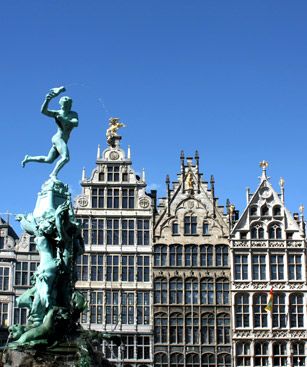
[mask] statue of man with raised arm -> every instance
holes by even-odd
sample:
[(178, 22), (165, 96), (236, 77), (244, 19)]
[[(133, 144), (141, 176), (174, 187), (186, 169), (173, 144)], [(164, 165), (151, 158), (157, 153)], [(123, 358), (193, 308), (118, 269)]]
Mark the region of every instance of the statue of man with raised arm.
[(47, 156), (34, 156), (26, 155), (22, 162), (22, 166), (24, 167), (26, 163), (30, 162), (53, 163), (60, 155), (60, 159), (59, 159), (50, 175), (51, 178), (56, 179), (59, 172), (62, 168), (69, 160), (69, 152), (67, 144), (71, 132), (73, 128), (78, 126), (78, 114), (71, 110), (72, 104), (72, 98), (65, 96), (61, 97), (59, 103), (62, 109), (58, 110), (52, 110), (48, 109), (50, 100), (54, 98), (66, 90), (64, 87), (52, 88), (46, 96), (41, 108), (41, 112), (46, 115), (54, 118), (58, 128), (57, 132), (52, 138), (52, 146)]

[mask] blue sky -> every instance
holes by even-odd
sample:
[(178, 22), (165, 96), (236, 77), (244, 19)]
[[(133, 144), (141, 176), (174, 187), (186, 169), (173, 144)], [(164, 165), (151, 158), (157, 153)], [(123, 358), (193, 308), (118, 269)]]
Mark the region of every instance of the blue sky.
[(79, 113), (80, 125), (72, 134), (70, 144), (71, 162), (64, 169), (59, 178), (70, 184), (74, 195), (78, 194), (82, 167), (85, 166), (88, 173), (94, 168), (98, 143), (105, 147), (105, 131), (109, 116), (118, 116), (128, 125), (123, 131), (123, 147), (131, 145), (134, 168), (138, 171), (145, 167), (148, 186), (157, 186), (159, 197), (164, 195), (166, 173), (174, 180), (179, 169), (179, 155), (182, 148), (188, 156), (199, 150), (201, 169), (208, 180), (213, 173), (216, 180), (216, 193), (222, 205), (228, 197), (242, 211), (245, 205), (245, 188), (249, 185), (253, 191), (258, 184), (259, 162), (264, 159), (270, 161), (269, 174), (274, 187), (278, 189), (279, 177), (284, 176), (286, 184), (286, 204), (291, 211), (296, 211), (301, 202), (307, 206), (306, 140), (307, 106), (307, 1), (201, 0), (186, 1), (102, 0), (44, 0), (3, 0), (0, 4), (0, 31), (1, 49), (0, 68), (1, 96), (1, 168), (0, 212), (30, 212), (35, 205), (36, 195), (51, 169), (49, 165), (30, 164), (23, 170), (19, 164), (25, 154), (44, 154), (48, 152), (55, 127), (53, 120), (40, 114), (40, 106), (46, 93), (51, 87), (65, 85), (68, 93), (74, 100), (74, 109)]

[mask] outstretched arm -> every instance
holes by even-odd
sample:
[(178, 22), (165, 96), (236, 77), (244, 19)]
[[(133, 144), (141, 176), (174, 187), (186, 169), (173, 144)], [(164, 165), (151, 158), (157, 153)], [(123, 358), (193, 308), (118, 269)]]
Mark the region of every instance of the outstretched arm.
[(51, 92), (47, 94), (41, 108), (41, 112), (46, 115), (50, 117), (57, 117), (58, 113), (58, 111), (48, 109), (50, 100), (56, 96), (54, 92), (53, 94), (52, 90)]

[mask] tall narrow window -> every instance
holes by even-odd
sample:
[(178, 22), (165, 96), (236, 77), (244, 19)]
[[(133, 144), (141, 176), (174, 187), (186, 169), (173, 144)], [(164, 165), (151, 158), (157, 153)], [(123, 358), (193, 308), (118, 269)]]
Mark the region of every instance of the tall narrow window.
[(190, 215), (184, 217), (184, 234), (187, 235), (193, 235), (197, 233), (197, 217), (192, 215)]
[(216, 248), (216, 266), (227, 266), (228, 264), (228, 247), (225, 245), (217, 245)]
[(201, 245), (200, 250), (200, 258), (201, 266), (206, 267), (212, 266), (213, 264), (213, 246), (211, 245)]
[(190, 278), (186, 280), (185, 285), (185, 303), (188, 304), (198, 304), (198, 280), (195, 278)]
[(115, 209), (119, 208), (119, 189), (112, 188), (108, 188), (110, 189), (107, 189), (107, 208), (111, 209)]
[(252, 258), (252, 264), (253, 276), (253, 280), (262, 280), (266, 279), (266, 255), (253, 255)]
[[(145, 360), (150, 359), (150, 337), (146, 336), (138, 336), (137, 339), (137, 359), (140, 360)], [(141, 365), (140, 367), (142, 367)]]
[(293, 363), (293, 367), (300, 366), (305, 366), (306, 364), (305, 344), (304, 342), (303, 342), (293, 342), (292, 345), (293, 354), (292, 359)]
[(235, 313), (236, 327), (242, 328), (247, 327), (249, 327), (249, 295), (247, 294), (237, 294), (235, 297)]
[(125, 208), (133, 209), (134, 207), (134, 189), (122, 189), (122, 208), (127, 209)]
[(137, 323), (139, 324), (148, 325), (150, 320), (150, 309), (149, 296), (149, 292), (139, 291), (137, 293)]
[(301, 255), (297, 254), (289, 254), (288, 257), (288, 266), (289, 280), (301, 280), (302, 278), (302, 264)]
[(271, 280), (284, 280), (284, 255), (279, 254), (277, 255), (271, 255), (270, 258), (270, 264), (271, 276)]
[(36, 244), (34, 240), (35, 240), (35, 236), (30, 236), (29, 245), (29, 252), (37, 252)]
[(168, 321), (167, 314), (165, 313), (161, 313), (154, 315), (154, 340), (155, 344), (167, 343), (167, 336), (168, 334), (167, 329)]
[(185, 248), (185, 266), (191, 267), (192, 265), (193, 267), (197, 266), (198, 249), (196, 245), (186, 245)]
[(119, 243), (119, 219), (107, 219), (107, 245), (118, 245)]
[(81, 225), (82, 232), (81, 230), (81, 232), (83, 239), (85, 245), (88, 245), (88, 241), (89, 235), (88, 237), (89, 224), (89, 220), (88, 218), (84, 218), (80, 217), (79, 216), (78, 221)]
[(183, 300), (183, 283), (181, 278), (172, 278), (170, 281), (170, 287), (169, 285), (170, 291), (170, 304), (182, 304)]
[(91, 254), (91, 281), (102, 281), (103, 279), (103, 255), (99, 254)]
[(0, 303), (0, 325), (3, 327), (7, 328), (9, 326), (8, 323), (8, 303)]
[(262, 226), (263, 225), (258, 224), (251, 227), (251, 239), (264, 239), (264, 230)]
[(174, 245), (170, 245), (169, 250), (170, 248), (170, 256), (169, 260), (170, 266), (182, 266), (182, 245), (178, 244)]
[(286, 311), (285, 298), (285, 294), (281, 293), (275, 293), (274, 291), (273, 300), (273, 327), (276, 328), (285, 328), (286, 326), (286, 317), (287, 319)]
[(104, 188), (100, 188), (94, 187), (96, 188), (92, 188), (91, 196), (92, 198), (92, 208), (104, 208)]
[(214, 344), (215, 342), (215, 322), (214, 315), (210, 313), (207, 313), (202, 315), (201, 321), (202, 325), (201, 332), (201, 343), (206, 345), (207, 344)]
[(108, 166), (107, 169), (107, 180), (110, 182), (119, 182), (119, 166)]
[(149, 219), (137, 219), (137, 245), (149, 245)]
[(4, 237), (0, 236), (0, 249), (3, 249), (4, 247)]
[(266, 342), (256, 342), (254, 346), (255, 354), (255, 367), (261, 367), (268, 366), (269, 364), (269, 358), (268, 343)]
[(119, 279), (119, 256), (115, 255), (108, 255), (107, 258), (107, 267), (106, 280), (109, 281), (118, 281)]
[(186, 321), (185, 325), (186, 329), (186, 336), (185, 340), (187, 344), (198, 344), (199, 342), (199, 318), (197, 314), (195, 313), (191, 314), (191, 313), (186, 315)]
[(155, 304), (166, 304), (167, 302), (167, 282), (165, 278), (157, 278), (154, 282), (154, 300)]
[(178, 235), (179, 233), (179, 226), (177, 221), (174, 221), (172, 224), (172, 234), (174, 235)]
[(213, 278), (203, 278), (201, 281), (201, 304), (205, 304), (203, 305), (209, 304), (213, 304), (214, 302), (214, 287)]
[(254, 304), (253, 308), (254, 314), (254, 327), (258, 327), (265, 328), (268, 326), (268, 312), (264, 309), (267, 305), (267, 295), (265, 294), (255, 294), (254, 297)]
[(134, 282), (134, 255), (125, 255), (123, 256), (122, 257), (122, 281)]
[(250, 366), (251, 363), (250, 362), (251, 358), (250, 353), (250, 344), (248, 343), (239, 342), (236, 346), (236, 352), (237, 358), (236, 356), (237, 362), (237, 366)]
[(209, 223), (205, 221), (203, 223), (203, 235), (209, 235)]
[(29, 283), (28, 268), (28, 262), (17, 262), (16, 264), (15, 281), (15, 285), (19, 286), (30, 285)]
[(274, 367), (278, 367), (287, 366), (287, 352), (286, 343), (274, 343), (273, 346), (273, 365)]
[(269, 239), (281, 239), (282, 237), (282, 233), (280, 225), (276, 224), (274, 224), (269, 227)]
[(139, 255), (137, 257), (137, 280), (140, 282), (149, 282), (150, 274), (150, 260), (149, 256), (145, 256)]
[(5, 291), (9, 289), (9, 267), (0, 267), (0, 290)]
[(123, 324), (130, 324), (130, 325), (134, 324), (134, 293), (132, 292), (122, 292), (121, 299), (121, 319)]
[(267, 205), (266, 204), (262, 206), (261, 209), (261, 215), (264, 216), (268, 216), (269, 214), (269, 209)]
[(116, 324), (118, 323), (119, 311), (119, 295), (118, 291), (106, 291), (106, 324)]
[(164, 266), (166, 265), (167, 249), (166, 245), (156, 245), (154, 248), (154, 266)]
[(77, 257), (77, 279), (80, 281), (88, 281), (88, 273), (89, 275), (88, 269), (89, 271), (88, 264), (88, 255), (81, 255)]
[(216, 280), (216, 300), (217, 304), (225, 304), (225, 305), (229, 304), (229, 280), (225, 278), (220, 278)]
[(133, 245), (135, 244), (134, 237), (134, 219), (122, 219), (122, 245)]
[(230, 342), (230, 318), (229, 314), (221, 314), (217, 316), (217, 343), (222, 345), (231, 343)]
[(96, 324), (102, 324), (102, 303), (103, 305), (102, 296), (102, 292), (100, 291), (91, 291), (90, 296), (90, 322)]
[(303, 295), (301, 294), (291, 294), (289, 299), (290, 303), (289, 311), (290, 317), (290, 327), (292, 328), (304, 327), (304, 310)]
[(175, 313), (170, 315), (170, 343), (173, 344), (179, 344), (183, 343), (183, 317), (181, 313)]
[(104, 236), (104, 220), (102, 219), (98, 219), (92, 218), (91, 222), (92, 226), (91, 230), (92, 232), (92, 245), (103, 245), (104, 241), (103, 242)]
[(235, 278), (237, 280), (247, 280), (248, 278), (248, 255), (242, 255), (235, 255), (234, 259), (235, 265), (235, 270), (234, 268)]

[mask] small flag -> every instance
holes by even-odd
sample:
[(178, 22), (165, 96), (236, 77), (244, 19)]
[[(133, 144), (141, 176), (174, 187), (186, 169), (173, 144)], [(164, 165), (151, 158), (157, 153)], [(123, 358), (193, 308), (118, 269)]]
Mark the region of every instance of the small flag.
[(272, 312), (273, 308), (273, 288), (271, 288), (269, 295), (269, 297), (267, 305), (265, 308), (265, 311), (270, 312)]

